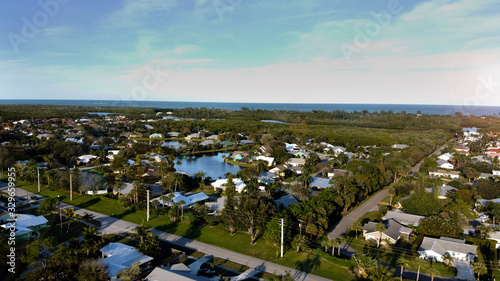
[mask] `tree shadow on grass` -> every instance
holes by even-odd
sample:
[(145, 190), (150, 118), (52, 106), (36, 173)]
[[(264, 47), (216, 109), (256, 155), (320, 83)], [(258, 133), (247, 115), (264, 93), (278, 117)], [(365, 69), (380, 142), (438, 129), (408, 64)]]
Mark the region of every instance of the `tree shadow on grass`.
[(201, 228), (197, 226), (193, 225), (192, 224), (184, 234), (183, 236), (190, 239), (195, 239), (199, 237), (200, 237), (201, 233)]
[(298, 270), (295, 274), (294, 276), (295, 280), (302, 279), (302, 275), (306, 275), (316, 269), (320, 267), (321, 263), (321, 258), (319, 254), (318, 253), (314, 253), (309, 255), (308, 256), (305, 260), (301, 261), (297, 261), (295, 264), (295, 269)]
[(93, 199), (92, 199), (86, 202), (78, 204), (77, 207), (85, 209), (89, 209), (87, 208), (99, 202), (100, 202), (100, 198), (95, 198)]
[(170, 222), (159, 226), (154, 229), (156, 229), (164, 232), (171, 233), (176, 233), (178, 226), (179, 222), (175, 221), (177, 222)]

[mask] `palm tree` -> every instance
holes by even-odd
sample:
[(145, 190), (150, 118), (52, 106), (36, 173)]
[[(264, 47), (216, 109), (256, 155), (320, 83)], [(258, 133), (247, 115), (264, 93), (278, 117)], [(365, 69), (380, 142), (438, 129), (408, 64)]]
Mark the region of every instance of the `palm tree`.
[(319, 240), (320, 246), (324, 247), (326, 253), (327, 251), (327, 249), (330, 245), (328, 237), (324, 236), (320, 241)]
[(422, 261), (419, 257), (417, 260), (416, 258), (416, 262), (418, 266), (417, 275), (416, 281), (420, 280), (419, 279), (421, 265), (423, 264), (423, 259)]
[(331, 239), (330, 242), (330, 244), (332, 248), (332, 256), (334, 256), (335, 252), (335, 247), (340, 247), (340, 241), (336, 239)]
[(391, 280), (391, 279), (394, 275), (394, 273), (395, 269), (389, 269), (389, 267), (384, 266), (377, 264), (377, 265), (373, 271), (374, 280), (382, 281), (387, 280)]
[(68, 208), (63, 211), (68, 221), (68, 224), (67, 233), (69, 233), (71, 220), (72, 218), (76, 217), (76, 215), (73, 208)]
[(476, 262), (472, 263), (472, 265), (474, 272), (476, 272), (478, 276), (477, 275), (477, 280), (480, 280), (480, 276), (481, 274), (485, 274), (487, 273), (487, 269), (485, 263), (483, 262)]
[(140, 239), (142, 244), (143, 241), (143, 239), (149, 232), (149, 228), (145, 223), (141, 223), (141, 224), (137, 226), (133, 229), (136, 233), (136, 234)]
[(404, 268), (409, 266), (409, 262), (407, 258), (402, 256), (400, 257), (399, 257), (397, 261), (397, 265), (401, 267), (400, 278), (401, 281), (402, 281), (403, 277)]
[(338, 252), (337, 251), (338, 255), (339, 257), (340, 255), (341, 245), (345, 242), (345, 238), (340, 236), (335, 239), (337, 241), (338, 245), (338, 250), (337, 248)]
[(121, 189), (124, 187), (124, 183), (121, 181), (115, 181), (114, 188), (114, 189), (118, 191), (119, 197), (121, 197), (119, 196), (123, 193), (121, 193)]
[(358, 238), (358, 231), (362, 231), (362, 226), (360, 222), (358, 221), (356, 221), (351, 225), (350, 229), (355, 231), (356, 234), (356, 238)]
[(390, 187), (388, 190), (388, 194), (390, 197), (390, 204), (388, 205), (392, 206), (392, 202), (393, 198), (396, 194), (396, 189), (394, 187)]
[(449, 255), (448, 253), (444, 255), (442, 259), (445, 264), (448, 265), (452, 262), (453, 262), (453, 259), (450, 254)]
[(431, 281), (433, 281), (435, 276), (439, 273), (438, 269), (435, 267), (430, 267), (428, 270), (428, 272), (431, 276)]
[(183, 220), (183, 215), (184, 205), (187, 203), (183, 200), (180, 200), (180, 201), (176, 203), (180, 206), (181, 210), (181, 223)]
[(91, 226), (88, 226), (83, 228), (82, 234), (84, 237), (84, 242), (83, 244), (87, 250), (87, 257), (89, 254), (89, 252), (91, 248), (93, 248), (98, 241), (99, 236), (99, 233), (96, 228), (95, 228)]
[(379, 238), (377, 247), (380, 247), (383, 232), (385, 232), (386, 228), (384, 224), (382, 222), (378, 223), (375, 227), (375, 231), (378, 231), (379, 233)]

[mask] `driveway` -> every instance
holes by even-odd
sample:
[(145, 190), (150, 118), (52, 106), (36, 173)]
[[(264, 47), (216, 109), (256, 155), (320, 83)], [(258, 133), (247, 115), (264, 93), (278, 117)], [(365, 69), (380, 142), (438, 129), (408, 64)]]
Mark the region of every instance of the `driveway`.
[(470, 263), (463, 261), (455, 260), (453, 261), (453, 265), (457, 270), (457, 274), (456, 278), (466, 280), (475, 280), (474, 273), (472, 266)]

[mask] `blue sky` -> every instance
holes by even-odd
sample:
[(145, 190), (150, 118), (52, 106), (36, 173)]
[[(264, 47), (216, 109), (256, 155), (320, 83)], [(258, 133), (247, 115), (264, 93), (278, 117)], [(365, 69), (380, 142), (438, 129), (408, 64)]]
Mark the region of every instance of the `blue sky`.
[(319, 0), (315, 1), (205, 0), (161, 0), (96, 1), (60, 0), (23, 1), (5, 0), (0, 6), (0, 99), (92, 99), (186, 101), (336, 103), (404, 103), (427, 104), (500, 105), (500, 3), (496, 0), (444, 0), (428, 1), (406, 0)]

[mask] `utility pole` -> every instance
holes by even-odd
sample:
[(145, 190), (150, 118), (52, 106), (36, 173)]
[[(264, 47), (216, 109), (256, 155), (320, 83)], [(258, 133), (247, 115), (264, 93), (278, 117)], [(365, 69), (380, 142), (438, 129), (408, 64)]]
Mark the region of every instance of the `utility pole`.
[(38, 193), (40, 193), (40, 175), (39, 171), (40, 167), (37, 166), (37, 170), (38, 182)]
[(150, 210), (149, 209), (149, 188), (147, 191), (147, 221), (149, 221)]
[(282, 218), (281, 221), (281, 257), (283, 257), (284, 241), (284, 218)]
[(72, 175), (70, 172), (70, 201), (72, 201)]

